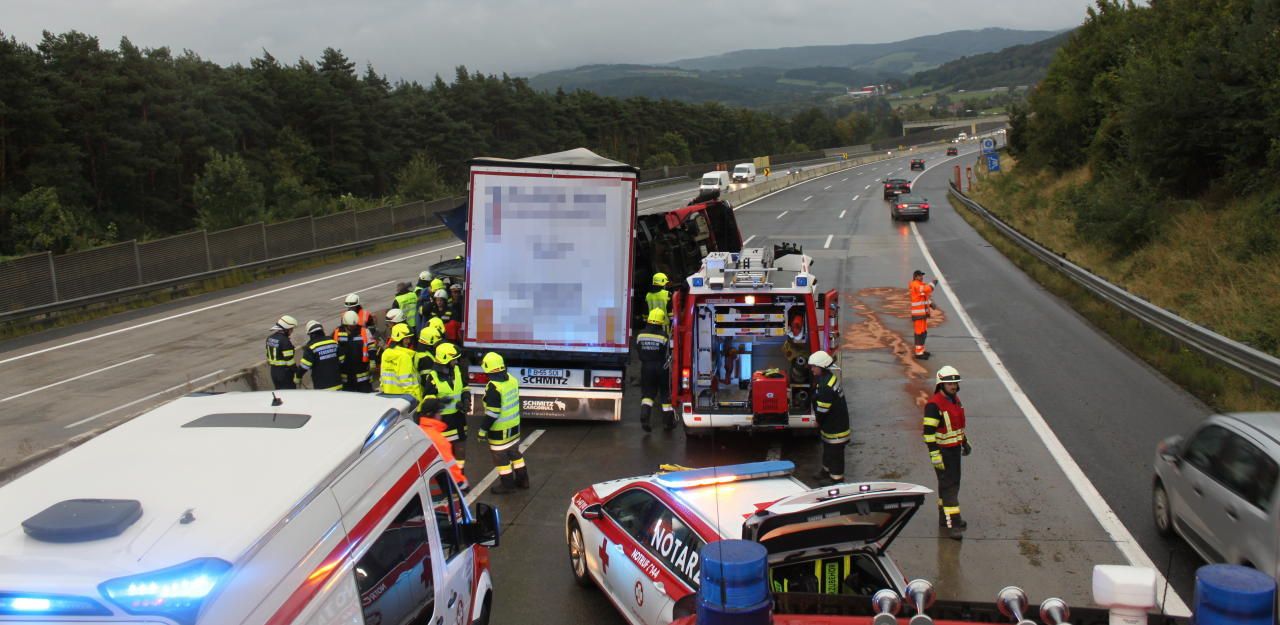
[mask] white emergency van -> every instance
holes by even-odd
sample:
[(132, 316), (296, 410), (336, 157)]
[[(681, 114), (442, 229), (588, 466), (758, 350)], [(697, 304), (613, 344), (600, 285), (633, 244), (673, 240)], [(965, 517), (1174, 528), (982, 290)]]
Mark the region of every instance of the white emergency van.
[(756, 166), (752, 163), (740, 163), (735, 166), (732, 175), (733, 182), (754, 182), (757, 175)]
[(498, 539), (498, 511), (481, 503), (473, 516), (437, 449), (410, 418), (407, 401), (365, 394), (317, 391), (281, 391), (187, 396), (131, 420), (0, 488), (0, 622), (37, 623), (87, 621), (96, 623), (389, 625), (407, 623), (462, 625), (487, 622), (493, 597), (488, 550)]
[(731, 182), (729, 173), (725, 171), (712, 171), (704, 174), (701, 180), (699, 191), (704, 192), (714, 190), (718, 191), (722, 194), (728, 192)]

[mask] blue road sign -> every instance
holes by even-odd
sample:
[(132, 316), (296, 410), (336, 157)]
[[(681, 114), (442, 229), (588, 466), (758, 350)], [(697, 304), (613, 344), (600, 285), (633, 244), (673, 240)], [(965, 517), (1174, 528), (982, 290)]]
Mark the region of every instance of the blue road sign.
[(988, 137), (982, 140), (982, 148), (984, 152), (993, 152), (995, 149), (995, 143), (994, 139)]
[(989, 152), (984, 155), (986, 159), (987, 168), (989, 172), (997, 172), (1001, 171), (999, 154), (995, 152)]

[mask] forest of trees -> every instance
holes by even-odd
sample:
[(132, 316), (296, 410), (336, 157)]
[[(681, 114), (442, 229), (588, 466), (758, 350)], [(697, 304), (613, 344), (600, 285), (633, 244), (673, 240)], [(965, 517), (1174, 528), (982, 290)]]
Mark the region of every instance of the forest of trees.
[(1249, 255), (1280, 251), (1280, 4), (1272, 0), (1157, 0), (1141, 6), (1130, 1), (1100, 0), (1054, 58), (1044, 80), (1011, 119), (1010, 148), (1024, 166), (1061, 173), (1087, 167), (1089, 183), (1072, 189), (1069, 202), (1080, 235), (1109, 244), (1120, 255), (1154, 240), (1184, 200), (1206, 198), (1212, 206), (1226, 203), (1212, 200), (1258, 194), (1271, 199), (1256, 203), (1258, 214), (1249, 216)]
[(191, 52), (138, 48), (124, 38), (116, 49), (102, 47), (95, 37), (77, 32), (47, 33), (34, 48), (0, 33), (0, 255), (76, 249), (119, 240), (152, 238), (200, 227), (217, 228), (448, 195), (461, 189), (467, 160), (476, 156), (519, 157), (581, 147), (643, 167), (721, 160), (864, 142), (874, 131), (889, 132), (892, 122), (857, 111), (808, 109), (788, 118), (711, 103), (695, 104), (641, 98), (615, 99), (584, 91), (539, 93), (521, 79), (470, 73), (460, 66), (450, 83), (438, 77), (431, 85), (389, 81), (372, 67), (359, 68), (338, 50), (325, 49), (318, 61), (282, 62), (266, 52), (246, 65), (219, 66)]

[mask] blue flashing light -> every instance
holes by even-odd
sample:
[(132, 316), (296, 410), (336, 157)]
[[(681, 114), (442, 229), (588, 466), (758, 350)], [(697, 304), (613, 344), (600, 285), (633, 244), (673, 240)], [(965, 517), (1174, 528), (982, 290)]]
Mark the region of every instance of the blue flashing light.
[(140, 575), (118, 578), (102, 583), (99, 588), (102, 594), (129, 614), (163, 616), (188, 625), (194, 622), (204, 601), (231, 567), (230, 563), (214, 558), (202, 558), (172, 567)]
[(700, 277), (693, 277), (691, 282), (693, 287), (703, 287), (705, 283), (704, 278)]
[(795, 285), (798, 287), (803, 287), (808, 286), (808, 278), (805, 276), (797, 276), (795, 279)]
[(667, 473), (657, 477), (656, 481), (667, 488), (686, 488), (756, 479), (787, 476), (793, 473), (795, 466), (791, 461), (777, 460), (696, 469)]
[(109, 616), (113, 614), (106, 607), (91, 599), (84, 597), (27, 593), (16, 593), (0, 592), (0, 616)]

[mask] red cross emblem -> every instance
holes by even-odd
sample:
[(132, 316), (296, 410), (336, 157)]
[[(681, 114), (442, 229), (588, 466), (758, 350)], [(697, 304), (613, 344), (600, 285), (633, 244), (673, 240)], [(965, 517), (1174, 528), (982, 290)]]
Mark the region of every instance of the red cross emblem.
[(603, 539), (598, 551), (598, 554), (600, 558), (602, 569), (602, 573), (607, 573), (607, 570), (609, 562), (609, 557), (607, 551), (607, 547), (608, 543), (607, 539)]

